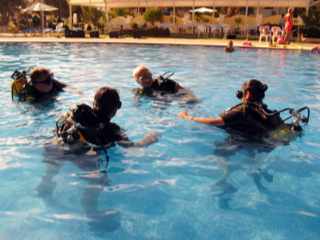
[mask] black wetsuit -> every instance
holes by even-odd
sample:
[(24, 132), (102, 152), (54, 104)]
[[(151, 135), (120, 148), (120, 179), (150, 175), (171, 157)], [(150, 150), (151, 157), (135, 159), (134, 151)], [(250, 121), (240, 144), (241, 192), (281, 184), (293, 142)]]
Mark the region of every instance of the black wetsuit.
[(244, 103), (223, 112), (221, 116), (224, 121), (227, 132), (229, 130), (234, 131), (246, 136), (250, 137), (259, 138), (265, 133), (273, 129), (282, 119), (277, 115), (273, 117), (269, 117), (264, 114), (259, 108), (260, 107), (267, 113), (273, 113), (276, 111), (272, 111), (267, 108), (268, 105), (251, 102), (244, 102)]
[(138, 88), (134, 89), (135, 95), (145, 95), (149, 97), (153, 97), (157, 96), (157, 92), (158, 92), (162, 95), (168, 93), (177, 93), (178, 91), (177, 86), (178, 84), (174, 81), (169, 79), (165, 79), (161, 80), (160, 78), (158, 79), (153, 79), (153, 83), (151, 87), (147, 88)]
[(53, 83), (53, 87), (49, 92), (45, 93), (39, 91), (30, 84), (30, 82), (27, 82), (20, 92), (20, 101), (25, 101), (29, 100), (30, 101), (34, 101), (39, 99), (44, 98), (55, 95), (59, 92), (63, 91), (63, 89), (66, 85), (56, 80), (53, 80), (52, 83)]
[(241, 149), (248, 151), (269, 152), (275, 147), (273, 145), (267, 144), (261, 139), (265, 134), (276, 126), (280, 123), (281, 119), (278, 115), (272, 117), (268, 117), (258, 108), (261, 107), (266, 113), (273, 113), (274, 111), (269, 110), (265, 104), (254, 103), (250, 104), (250, 102), (244, 103), (225, 111), (221, 115), (222, 119), (224, 120), (225, 124), (222, 128), (226, 130), (229, 135), (223, 142), (216, 142), (216, 148), (214, 154), (221, 155), (233, 155)]
[[(120, 128), (117, 124), (111, 123), (109, 118), (106, 117), (99, 112), (93, 109), (85, 104), (79, 104), (76, 108), (69, 111), (66, 116), (63, 124), (59, 127), (58, 131), (58, 135), (64, 138), (67, 138), (68, 134), (65, 132), (70, 129), (75, 123), (80, 124), (76, 131), (72, 135), (73, 141), (81, 140), (86, 142), (92, 144), (100, 146), (109, 147), (114, 146), (114, 142), (118, 142), (119, 145), (123, 147), (128, 147), (133, 146), (134, 143), (130, 141), (124, 132)], [(66, 139), (65, 143), (70, 142)]]

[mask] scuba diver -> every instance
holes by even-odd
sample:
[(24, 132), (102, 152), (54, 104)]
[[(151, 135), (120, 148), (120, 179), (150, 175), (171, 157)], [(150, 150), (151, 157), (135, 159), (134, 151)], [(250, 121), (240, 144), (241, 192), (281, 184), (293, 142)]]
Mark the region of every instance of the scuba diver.
[(157, 137), (161, 134), (151, 132), (139, 141), (135, 142), (130, 141), (124, 132), (117, 124), (110, 122), (122, 105), (119, 95), (116, 89), (114, 89), (107, 87), (103, 87), (96, 92), (92, 108), (85, 104), (76, 105), (77, 107), (68, 111), (66, 115), (61, 115), (58, 120), (56, 130), (56, 134), (61, 144), (64, 144), (72, 146), (79, 143), (87, 143), (99, 146), (103, 149), (113, 146), (116, 141), (119, 146), (126, 148), (131, 147), (146, 147), (158, 141)]
[(133, 70), (133, 77), (135, 78), (136, 82), (140, 84), (143, 88), (137, 88), (133, 90), (134, 95), (137, 97), (145, 96), (149, 97), (158, 98), (158, 99), (167, 94), (171, 94), (170, 95), (167, 100), (172, 100), (177, 97), (180, 103), (199, 103), (203, 102), (195, 97), (191, 90), (184, 88), (174, 81), (169, 79), (174, 73), (173, 71), (169, 71), (163, 74), (164, 75), (159, 75), (158, 79), (153, 79), (152, 74), (148, 68), (144, 66), (139, 66)]
[[(82, 94), (82, 92), (70, 87), (65, 84), (54, 79), (54, 75), (50, 71), (50, 70), (42, 67), (40, 68), (30, 68), (26, 71), (19, 72), (18, 70), (15, 70), (11, 77), (14, 79), (11, 83), (11, 94), (13, 100), (13, 96), (18, 96), (20, 101), (28, 101), (32, 102), (40, 99), (55, 95), (59, 92), (64, 91), (63, 89), (67, 88), (79, 94)], [(27, 80), (27, 75), (30, 71), (30, 81)]]
[[(120, 146), (126, 148), (131, 148), (146, 147), (158, 141), (160, 134), (151, 132), (140, 140), (134, 142), (129, 140), (126, 135), (117, 124), (110, 122), (117, 112), (123, 106), (119, 95), (116, 89), (105, 87), (98, 89), (95, 95), (93, 104), (93, 108), (85, 104), (79, 104), (74, 109), (70, 109), (65, 115), (61, 115), (56, 123), (55, 136), (51, 142), (44, 144), (45, 151), (43, 155), (46, 163), (46, 172), (37, 188), (38, 196), (42, 198), (49, 206), (60, 205), (53, 198), (53, 194), (56, 184), (52, 179), (58, 174), (60, 168), (68, 161), (73, 163), (86, 173), (78, 176), (89, 182), (82, 196), (81, 203), (86, 212), (87, 217), (95, 224), (110, 223), (110, 226), (103, 226), (112, 229), (112, 225), (117, 221), (119, 213), (117, 210), (115, 214), (106, 215), (107, 210), (97, 210), (97, 203), (99, 194), (103, 189), (99, 184), (108, 185), (111, 180), (107, 177), (107, 170), (109, 159), (107, 148), (114, 147), (116, 142)], [(100, 149), (106, 154), (106, 163), (104, 169), (100, 170), (99, 164), (103, 164), (103, 160), (99, 156)], [(60, 206), (56, 209), (62, 208)]]
[[(268, 87), (257, 80), (251, 79), (244, 83), (241, 90), (237, 91), (236, 96), (243, 101), (225, 111), (217, 118), (201, 118), (190, 116), (185, 112), (178, 113), (178, 116), (191, 120), (222, 128), (230, 135), (222, 142), (215, 142), (216, 147), (213, 154), (217, 159), (217, 166), (224, 170), (224, 174), (214, 188), (223, 191), (219, 196), (237, 191), (232, 185), (225, 181), (233, 170), (227, 159), (242, 149), (246, 151), (249, 155), (243, 159), (252, 167), (257, 168), (261, 175), (269, 182), (273, 182), (273, 176), (266, 171), (258, 167), (262, 161), (261, 157), (255, 157), (255, 151), (268, 153), (279, 144), (289, 144), (290, 141), (301, 135), (303, 129), (299, 124), (300, 122), (307, 124), (309, 120), (310, 114), (309, 108), (304, 107), (296, 111), (293, 109), (287, 108), (280, 111), (273, 111), (267, 108), (267, 105), (262, 102)], [(280, 113), (289, 111), (290, 116), (283, 120), (280, 118)], [(297, 118), (291, 123), (283, 123), (291, 117)], [(304, 110), (308, 110), (308, 116), (304, 117), (300, 112)], [(252, 173), (249, 170), (248, 174)]]

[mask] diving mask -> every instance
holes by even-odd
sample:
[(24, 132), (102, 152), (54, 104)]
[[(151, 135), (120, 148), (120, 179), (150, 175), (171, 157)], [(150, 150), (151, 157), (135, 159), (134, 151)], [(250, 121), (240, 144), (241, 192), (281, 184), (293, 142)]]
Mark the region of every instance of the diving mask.
[(32, 80), (31, 79), (32, 83), (37, 83), (42, 84), (51, 85), (53, 84), (54, 74), (52, 73), (50, 73), (47, 78), (43, 81), (38, 81)]

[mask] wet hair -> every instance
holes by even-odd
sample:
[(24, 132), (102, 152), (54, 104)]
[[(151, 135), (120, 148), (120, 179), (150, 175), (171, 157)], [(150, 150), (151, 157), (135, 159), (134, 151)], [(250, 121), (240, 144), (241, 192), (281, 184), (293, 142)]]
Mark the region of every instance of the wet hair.
[(30, 76), (31, 80), (36, 81), (40, 81), (38, 80), (42, 81), (43, 77), (48, 75), (49, 73), (50, 75), (50, 69), (47, 69), (43, 67), (39, 68), (36, 68), (32, 69), (31, 74), (30, 72)]
[(244, 89), (248, 90), (251, 94), (251, 98), (256, 101), (258, 102), (262, 102), (262, 100), (265, 96), (265, 92), (267, 91), (268, 87), (266, 84), (262, 84), (259, 80), (254, 79), (250, 79), (243, 84), (242, 89)]
[[(117, 90), (109, 87), (101, 87), (96, 93), (94, 98), (95, 104), (96, 102), (94, 109), (98, 111), (99, 112), (103, 112), (105, 116), (106, 115), (110, 114), (113, 111), (114, 107), (118, 106), (119, 101), (120, 103), (120, 98), (119, 94)], [(96, 106), (99, 105), (101, 106)]]
[(233, 41), (229, 41), (228, 44), (232, 44), (233, 46)]

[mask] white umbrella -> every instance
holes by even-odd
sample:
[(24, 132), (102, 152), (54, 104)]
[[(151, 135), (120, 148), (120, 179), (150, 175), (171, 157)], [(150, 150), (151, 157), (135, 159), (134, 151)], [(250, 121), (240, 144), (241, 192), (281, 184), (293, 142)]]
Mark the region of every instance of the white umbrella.
[(24, 9), (23, 8), (23, 12), (30, 11), (53, 11), (58, 10), (58, 8), (51, 6), (40, 3), (38, 3), (33, 5), (32, 5)]
[(58, 10), (58, 8), (51, 6), (41, 3), (37, 3), (37, 4), (32, 5), (24, 9), (23, 8), (23, 12), (30, 11), (41, 11), (41, 27), (43, 30), (43, 11), (53, 11)]
[(208, 12), (217, 12), (217, 10), (209, 9), (211, 8), (202, 7), (194, 10), (190, 10), (190, 12), (194, 12), (192, 11), (201, 13)]

